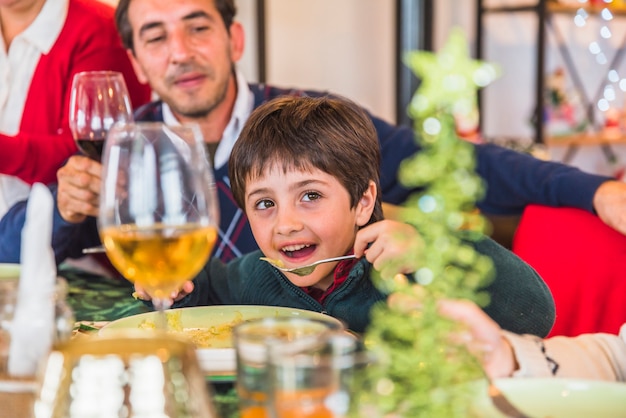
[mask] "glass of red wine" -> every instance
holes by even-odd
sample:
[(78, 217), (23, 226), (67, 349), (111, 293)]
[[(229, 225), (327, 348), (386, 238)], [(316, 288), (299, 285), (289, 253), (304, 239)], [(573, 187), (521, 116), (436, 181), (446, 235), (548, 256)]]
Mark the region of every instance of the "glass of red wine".
[(73, 78), (71, 94), (69, 121), (72, 133), (78, 147), (84, 154), (95, 160), (100, 161), (105, 140), (108, 131), (115, 122), (133, 122), (132, 109), (129, 94), (122, 74), (114, 71), (87, 71), (78, 73)]

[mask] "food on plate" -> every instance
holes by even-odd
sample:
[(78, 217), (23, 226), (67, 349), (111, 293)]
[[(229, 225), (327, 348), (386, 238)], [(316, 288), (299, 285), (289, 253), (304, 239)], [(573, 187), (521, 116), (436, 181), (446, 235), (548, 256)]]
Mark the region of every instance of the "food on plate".
[[(244, 321), (243, 316), (240, 312), (235, 312), (235, 318), (229, 322), (204, 328), (202, 327), (196, 327), (192, 328), (184, 327), (181, 318), (182, 311), (178, 310), (174, 310), (166, 313), (168, 331), (174, 333), (182, 335), (196, 345), (197, 348), (230, 348), (233, 346), (232, 337), (232, 330), (238, 324)], [(156, 325), (153, 320), (146, 319), (141, 322), (138, 327), (142, 329), (155, 329)]]

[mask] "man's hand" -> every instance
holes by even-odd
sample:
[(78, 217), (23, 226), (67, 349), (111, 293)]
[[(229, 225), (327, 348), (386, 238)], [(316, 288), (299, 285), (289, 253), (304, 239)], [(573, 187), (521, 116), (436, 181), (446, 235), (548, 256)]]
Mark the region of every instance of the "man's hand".
[(593, 199), (593, 205), (600, 219), (606, 224), (621, 233), (626, 235), (626, 183), (619, 181), (607, 181), (598, 188)]
[(66, 221), (74, 223), (79, 223), (85, 220), (87, 216), (97, 216), (98, 212), (102, 165), (98, 162), (84, 156), (75, 155), (71, 157), (65, 165), (57, 171), (58, 188), (57, 197), (57, 204), (61, 215)]

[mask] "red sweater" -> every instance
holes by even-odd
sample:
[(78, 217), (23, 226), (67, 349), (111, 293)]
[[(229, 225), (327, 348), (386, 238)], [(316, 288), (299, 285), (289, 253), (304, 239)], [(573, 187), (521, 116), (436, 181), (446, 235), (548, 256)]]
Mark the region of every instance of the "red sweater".
[(30, 184), (40, 182), (47, 184), (56, 181), (56, 171), (66, 159), (77, 151), (69, 126), (69, 105), (72, 80), (75, 73), (90, 70), (110, 70), (123, 72), (134, 108), (149, 101), (150, 97), (150, 88), (139, 83), (117, 33), (113, 19), (114, 10), (109, 6), (93, 0), (70, 0), (67, 18), (57, 40), (47, 55), (42, 55), (36, 67), (27, 96), (20, 126), (20, 132), (15, 136), (0, 135), (0, 173), (15, 176)]

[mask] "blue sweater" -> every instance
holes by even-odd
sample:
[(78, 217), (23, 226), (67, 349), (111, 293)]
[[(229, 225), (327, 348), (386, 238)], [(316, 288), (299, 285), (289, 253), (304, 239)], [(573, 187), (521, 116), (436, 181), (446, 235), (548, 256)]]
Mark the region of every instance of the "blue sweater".
[[(540, 161), (528, 155), (509, 150), (495, 145), (476, 145), (477, 171), (488, 185), (485, 198), (477, 204), (484, 213), (504, 215), (521, 213), (526, 204), (535, 203), (553, 206), (568, 206), (580, 208), (591, 212), (593, 196), (600, 184), (611, 178), (585, 173), (576, 168), (558, 163)], [(381, 145), (381, 190), (384, 203), (401, 204), (412, 191), (402, 186), (397, 179), (396, 173), (402, 160), (420, 151), (411, 128), (391, 125), (379, 118), (372, 117)], [(227, 178), (228, 167), (226, 165), (215, 171), (221, 210), (220, 234), (214, 255), (223, 260), (227, 261), (258, 248), (251, 232), (245, 216), (235, 203), (229, 188)], [(59, 212), (55, 210), (53, 222), (53, 238), (52, 243), (58, 264), (69, 257), (80, 257), (82, 248), (100, 244), (95, 219), (89, 219), (81, 224), (69, 224), (62, 219)], [(22, 229), (25, 219), (26, 202), (19, 202), (0, 221), (0, 262), (19, 262)], [(266, 101), (281, 95), (304, 95), (319, 96), (327, 93), (320, 92), (282, 89), (265, 85), (253, 84), (249, 85), (255, 97), (255, 107)], [(136, 110), (135, 119), (139, 121), (162, 121), (162, 103), (158, 100)]]
[[(293, 284), (280, 272), (264, 261), (258, 260), (262, 253), (257, 251), (227, 263), (212, 257), (194, 280), (195, 287), (193, 292), (174, 305), (174, 307), (229, 304), (284, 306), (326, 313), (341, 320), (353, 331), (363, 332), (370, 323), (370, 310), (376, 304), (384, 301), (387, 297), (375, 287), (370, 279), (371, 264), (364, 259), (360, 259), (351, 270), (346, 281), (331, 293), (322, 305), (301, 289)], [(494, 265), (494, 278), (483, 288), (491, 295), (491, 301), (484, 311), (505, 330), (522, 334), (526, 333), (545, 337), (555, 321), (555, 308), (551, 293), (544, 282), (532, 268), (518, 257), (489, 238), (466, 241), (479, 252), (492, 258)]]

